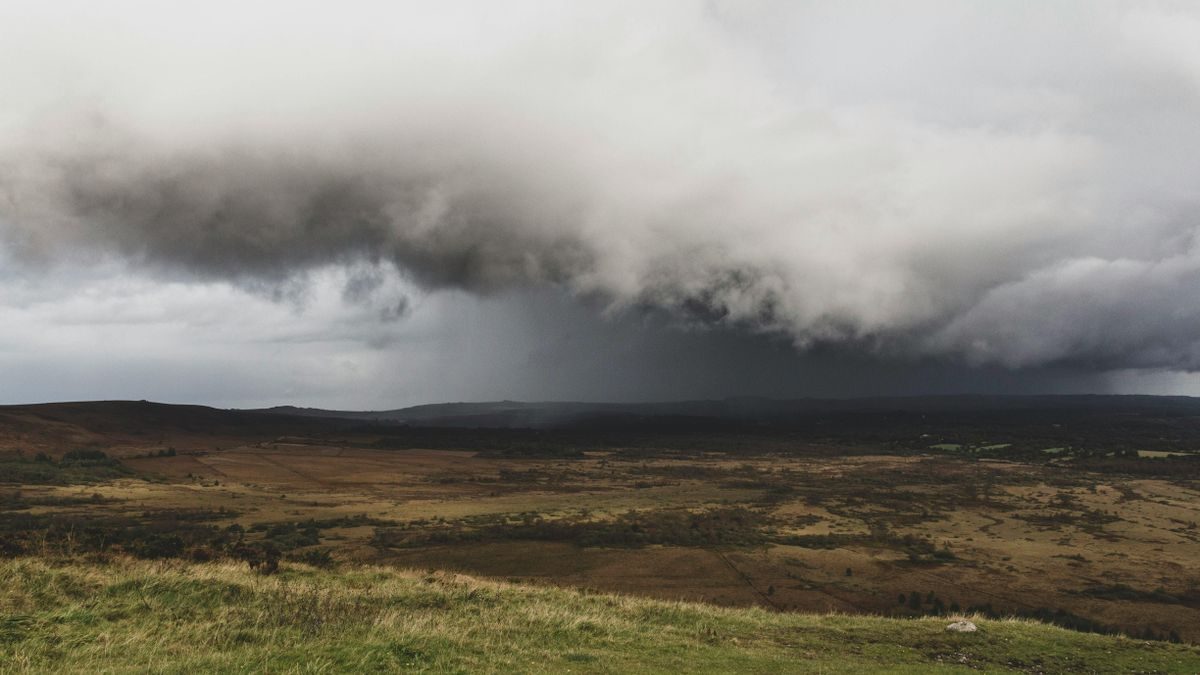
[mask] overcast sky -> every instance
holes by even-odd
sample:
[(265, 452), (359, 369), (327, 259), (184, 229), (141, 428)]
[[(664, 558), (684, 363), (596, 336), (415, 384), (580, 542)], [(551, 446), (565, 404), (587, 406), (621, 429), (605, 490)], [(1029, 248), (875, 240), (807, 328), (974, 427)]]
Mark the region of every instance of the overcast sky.
[(0, 402), (127, 397), (244, 406), (288, 404), (379, 409), (439, 400), (524, 399), (636, 400), (740, 395), (827, 396), (975, 391), (1200, 393), (1200, 96), (1200, 5), (1184, 2), (480, 2), (83, 2), (0, 0)]

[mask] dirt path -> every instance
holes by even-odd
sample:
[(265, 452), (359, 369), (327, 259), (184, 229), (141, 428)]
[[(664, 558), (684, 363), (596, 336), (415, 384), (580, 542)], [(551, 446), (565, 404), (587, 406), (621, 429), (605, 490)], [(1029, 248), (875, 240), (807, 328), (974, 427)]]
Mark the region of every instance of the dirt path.
[(288, 456), (282, 453), (275, 455), (268, 453), (255, 453), (254, 456), (258, 457), (271, 464), (295, 475), (311, 483), (315, 486), (321, 488), (331, 488), (333, 485), (314, 476), (290, 466), (275, 458), (277, 456)]
[(228, 474), (223, 471), (201, 457), (196, 457), (195, 461), (215, 473), (228, 480), (229, 478)]
[(767, 604), (777, 610), (783, 610), (771, 597), (756, 587), (750, 578), (735, 565), (723, 552), (713, 550), (713, 554), (726, 566), (756, 594)]

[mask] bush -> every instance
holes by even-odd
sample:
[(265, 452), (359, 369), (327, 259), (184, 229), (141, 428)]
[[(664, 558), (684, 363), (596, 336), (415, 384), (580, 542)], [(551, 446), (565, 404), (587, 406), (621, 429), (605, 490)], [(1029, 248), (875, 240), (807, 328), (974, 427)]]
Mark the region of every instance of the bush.
[(333, 566), (335, 562), (329, 550), (322, 548), (320, 549), (312, 549), (290, 555), (288, 559), (298, 562), (314, 566), (320, 568), (329, 568)]
[(272, 545), (266, 544), (261, 546), (255, 546), (239, 545), (231, 551), (234, 557), (247, 563), (251, 570), (264, 575), (271, 575), (278, 571), (281, 555), (278, 549)]
[(202, 545), (189, 548), (186, 552), (186, 558), (194, 562), (209, 562), (217, 559), (221, 557), (220, 553), (209, 546)]
[(141, 558), (167, 558), (180, 557), (184, 551), (185, 543), (181, 536), (170, 534), (150, 533), (127, 544), (127, 550), (134, 555)]
[(60, 464), (69, 464), (81, 462), (103, 462), (109, 460), (108, 456), (103, 451), (91, 449), (78, 449), (69, 451), (63, 455)]
[(913, 610), (919, 610), (922, 605), (922, 598), (920, 593), (916, 591), (912, 591), (908, 597), (908, 607)]

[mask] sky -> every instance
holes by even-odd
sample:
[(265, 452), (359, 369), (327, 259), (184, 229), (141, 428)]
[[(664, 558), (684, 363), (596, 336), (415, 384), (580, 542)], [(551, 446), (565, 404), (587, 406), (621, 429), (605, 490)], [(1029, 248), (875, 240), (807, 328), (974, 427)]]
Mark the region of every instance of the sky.
[(375, 409), (446, 400), (653, 400), (739, 396), (840, 396), (945, 393), (1200, 393), (1200, 6), (1183, 2), (690, 2), (211, 2), (195, 4), (0, 0), (0, 402), (126, 398), (248, 407), (282, 404)]

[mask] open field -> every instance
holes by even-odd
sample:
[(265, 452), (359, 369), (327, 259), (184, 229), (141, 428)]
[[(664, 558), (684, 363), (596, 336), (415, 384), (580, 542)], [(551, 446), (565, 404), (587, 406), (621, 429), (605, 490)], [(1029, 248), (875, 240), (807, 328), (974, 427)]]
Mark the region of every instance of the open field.
[(1080, 633), (1031, 622), (978, 618), (978, 633), (948, 633), (945, 619), (900, 619), (770, 612), (759, 609), (733, 609), (493, 582), (447, 573), (425, 573), (381, 567), (347, 568), (334, 573), (291, 564), (274, 576), (257, 576), (239, 564), (133, 560), (117, 557), (102, 565), (25, 559), (0, 562), (0, 660), (6, 672), (57, 670), (73, 672), (577, 672), (809, 672), (832, 673), (879, 672), (1128, 672), (1193, 673), (1200, 669), (1200, 648)]
[[(161, 419), (84, 418), (60, 413), (49, 419), (22, 409), (23, 423), (4, 426), (8, 458), (0, 469), (1, 546), (10, 555), (85, 555), (124, 553), (147, 558), (218, 559), (245, 548), (277, 550), (284, 560), (434, 569), (542, 586), (555, 585), (782, 612), (830, 612), (908, 617), (965, 613), (1038, 618), (1087, 631), (1121, 631), (1137, 637), (1200, 643), (1200, 485), (1191, 453), (1175, 444), (1164, 457), (1112, 451), (1081, 453), (1078, 439), (1058, 454), (970, 436), (845, 440), (767, 433), (740, 449), (732, 436), (715, 433), (711, 442), (667, 435), (552, 441), (561, 453), (546, 452), (546, 437), (504, 437), (504, 447), (478, 443), (476, 431), (460, 435), (325, 424), (282, 417), (201, 428)], [(107, 455), (104, 460), (65, 457), (63, 449), (82, 445)]]

